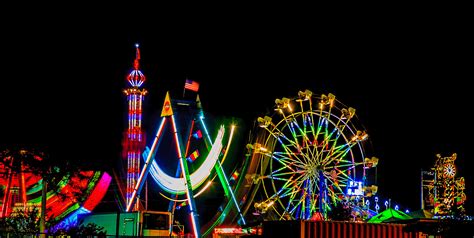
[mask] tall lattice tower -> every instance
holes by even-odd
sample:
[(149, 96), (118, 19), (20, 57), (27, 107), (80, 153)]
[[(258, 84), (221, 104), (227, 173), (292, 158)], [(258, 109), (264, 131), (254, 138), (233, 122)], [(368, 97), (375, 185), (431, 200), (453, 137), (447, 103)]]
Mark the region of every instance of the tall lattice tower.
[[(139, 69), (140, 52), (138, 43), (136, 46), (136, 59), (135, 57), (133, 68), (126, 78), (129, 84), (129, 88), (125, 89), (124, 92), (127, 97), (128, 107), (128, 127), (125, 133), (126, 137), (124, 147), (124, 154), (127, 160), (126, 201), (128, 204), (135, 186), (136, 186), (140, 171), (140, 161), (145, 144), (145, 136), (142, 129), (142, 105), (144, 97), (147, 93), (147, 90), (142, 88), (141, 87), (145, 80), (145, 76)], [(136, 200), (134, 210), (138, 210), (139, 202)]]

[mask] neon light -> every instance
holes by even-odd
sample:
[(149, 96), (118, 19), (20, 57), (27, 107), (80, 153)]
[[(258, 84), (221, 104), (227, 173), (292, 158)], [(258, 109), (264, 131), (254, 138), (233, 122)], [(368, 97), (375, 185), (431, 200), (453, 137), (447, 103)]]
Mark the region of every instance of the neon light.
[(212, 141), (207, 129), (207, 127), (205, 125), (203, 120), (204, 118), (202, 115), (200, 118), (201, 124), (202, 124), (205, 131), (205, 133), (209, 142), (212, 144)]
[(102, 177), (93, 190), (90, 195), (84, 203), (83, 208), (88, 209), (86, 210), (92, 211), (98, 204), (102, 199), (107, 191), (108, 188), (112, 179), (112, 177), (107, 173), (103, 173)]
[(144, 148), (143, 133), (141, 128), (142, 122), (141, 123), (142, 115), (142, 103), (144, 96), (147, 92), (145, 89), (139, 89), (145, 80), (146, 79), (142, 72), (139, 69), (140, 52), (137, 44), (136, 47), (136, 57), (134, 61), (134, 68), (127, 77), (127, 79), (131, 87), (123, 91), (127, 95), (128, 107), (128, 127), (124, 151), (127, 156), (127, 175), (126, 179), (127, 183), (126, 196), (126, 202), (129, 203), (135, 186), (138, 182), (140, 166), (140, 162), (141, 152)]
[(254, 228), (233, 228), (227, 227), (229, 228), (223, 227), (219, 228), (215, 228), (214, 230), (214, 234), (256, 234), (257, 232), (258, 231)]
[(54, 232), (60, 229), (64, 229), (66, 230), (71, 227), (76, 227), (78, 224), (78, 216), (83, 214), (87, 214), (91, 213), (91, 211), (83, 207), (80, 207), (72, 213), (70, 214), (62, 220), (62, 221), (50, 228), (48, 232)]
[(230, 185), (222, 167), (221, 163), (219, 161), (218, 163), (218, 168), (217, 172), (220, 173), (222, 173), (222, 175), (224, 179), (226, 184), (224, 185), (226, 186), (230, 189), (227, 190), (230, 192), (230, 196), (233, 201), (244, 225), (246, 224), (245, 218), (244, 217), (238, 205), (238, 203), (235, 197)]
[[(225, 129), (222, 125), (218, 133), (215, 143), (213, 144), (209, 153), (202, 165), (193, 173), (190, 175), (191, 183), (192, 188), (194, 189), (204, 183), (213, 168), (218, 160), (219, 154), (222, 148), (222, 142), (225, 131)], [(162, 188), (166, 191), (170, 193), (177, 194), (184, 194), (186, 191), (185, 179), (173, 177), (165, 173), (158, 165), (155, 160), (153, 160), (150, 172), (155, 181)], [(150, 151), (154, 150), (153, 145), (151, 150), (145, 150), (144, 156), (150, 157)]]
[[(226, 150), (223, 156), (222, 161), (217, 163), (215, 167), (215, 168), (223, 186), (225, 192), (228, 197), (230, 193), (231, 198), (234, 203), (235, 206), (244, 225), (246, 224), (245, 218), (244, 217), (240, 210), (240, 208), (238, 204), (234, 194), (226, 176), (221, 164), (221, 162), (225, 162), (224, 161), (227, 156), (231, 143), (235, 129), (235, 125), (231, 125), (231, 131), (228, 143), (227, 144)], [(212, 143), (206, 126), (203, 120), (203, 115), (199, 118), (201, 119), (201, 123), (205, 131), (205, 133), (209, 141), (209, 143)]]
[(193, 196), (193, 192), (190, 178), (186, 161), (186, 157), (182, 156), (180, 144), (175, 121), (173, 115), (171, 115), (173, 129), (173, 133), (174, 135), (178, 153), (180, 160), (181, 169), (183, 174), (183, 176), (186, 180), (187, 190), (186, 195), (188, 200), (192, 225), (195, 236), (199, 238), (200, 237), (199, 228), (199, 221), (196, 219), (197, 213), (194, 202)]
[[(220, 173), (223, 179), (225, 184), (223, 184), (224, 188), (228, 188), (226, 189), (230, 194), (231, 198), (234, 203), (244, 225), (246, 224), (246, 222), (244, 217), (242, 214), (237, 201), (230, 185), (228, 181), (228, 179), (222, 167), (221, 162), (218, 161), (216, 168), (218, 174)], [(234, 124), (231, 128), (230, 138), (228, 142), (227, 147), (228, 148), (225, 152), (222, 161), (226, 158), (228, 153), (233, 136), (235, 129), (235, 127)]]
[(347, 191), (347, 195), (362, 196), (363, 194), (362, 182), (360, 181), (355, 181), (349, 180), (351, 181), (348, 181)]
[[(103, 196), (98, 196), (97, 192), (101, 191), (105, 194), (111, 180), (109, 177), (108, 181), (99, 182), (98, 187), (94, 187), (101, 176), (102, 172), (86, 171), (81, 171), (78, 175), (70, 176), (64, 176), (54, 187), (58, 190), (49, 190), (46, 194), (46, 216), (52, 221), (59, 221), (70, 214), (78, 213), (84, 200), (87, 202), (92, 209), (99, 203)], [(22, 172), (24, 173), (13, 174), (9, 177), (17, 181), (14, 187), (19, 187), (20, 191), (26, 191), (27, 198), (26, 205), (27, 208), (36, 207), (40, 207), (42, 199), (41, 193), (43, 187), (42, 185), (43, 179), (39, 176), (34, 175), (30, 172)], [(34, 156), (36, 160), (41, 161), (41, 157)], [(6, 210), (10, 206), (7, 204), (3, 204)], [(4, 185), (4, 180), (0, 180), (0, 184)], [(103, 179), (107, 178), (108, 174), (104, 174)], [(24, 170), (29, 170), (25, 164)], [(2, 173), (5, 168), (0, 167)], [(22, 177), (26, 180), (21, 182)], [(23, 202), (23, 199), (17, 202)], [(77, 196), (80, 193), (81, 197)], [(11, 212), (11, 209), (6, 211)], [(17, 206), (22, 203), (18, 203)], [(8, 216), (10, 214), (4, 214)]]
[[(153, 158), (153, 153), (149, 153), (146, 162), (138, 180), (130, 197), (130, 200), (128, 201), (126, 211), (129, 212), (131, 207), (132, 206), (137, 195), (137, 191), (139, 192), (143, 179), (147, 174), (149, 170), (150, 165), (149, 167), (148, 165)], [(165, 123), (166, 121), (166, 117), (164, 117), (157, 131), (151, 150), (154, 151), (161, 136), (162, 131)]]
[(202, 190), (201, 190), (197, 193), (194, 195), (194, 199), (195, 198), (201, 194), (210, 187), (211, 184), (212, 186), (212, 181), (208, 181), (205, 186), (204, 186)]

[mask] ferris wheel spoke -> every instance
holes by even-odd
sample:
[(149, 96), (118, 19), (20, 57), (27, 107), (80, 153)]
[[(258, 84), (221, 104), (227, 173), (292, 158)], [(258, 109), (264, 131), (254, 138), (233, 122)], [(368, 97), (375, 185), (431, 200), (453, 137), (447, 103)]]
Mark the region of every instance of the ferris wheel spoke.
[[(288, 168), (285, 166), (283, 167), (282, 167), (276, 170), (272, 171), (272, 174), (276, 174), (281, 171), (285, 170)], [(291, 169), (292, 173), (296, 172), (293, 170), (292, 170)]]
[(295, 160), (288, 156), (287, 155), (285, 152), (274, 152), (274, 153), (270, 155), (266, 155), (270, 158), (277, 160), (282, 163), (289, 164), (290, 164), (295, 161)]
[(316, 134), (314, 124), (314, 120), (313, 113), (308, 113), (306, 117), (307, 117), (307, 120), (311, 130), (313, 138), (316, 138)]
[(306, 113), (302, 111), (301, 114), (302, 119), (303, 123), (303, 129), (302, 133), (306, 135), (308, 130), (307, 129), (309, 123), (308, 118), (308, 117), (307, 113)]
[(287, 188), (284, 190), (280, 190), (281, 192), (282, 193), (278, 194), (279, 198), (284, 198), (289, 196), (288, 200), (289, 198), (290, 200), (294, 199), (295, 193), (296, 195), (299, 191), (300, 190), (294, 188), (294, 187), (292, 188)]
[[(344, 192), (340, 186), (339, 187), (339, 182), (338, 182), (333, 178), (331, 176), (327, 176), (325, 173), (324, 177), (325, 175), (326, 179), (330, 181), (332, 186), (337, 188), (341, 193), (345, 193)], [(333, 191), (332, 191), (333, 193), (335, 192)]]
[[(335, 171), (337, 171), (336, 173), (336, 177), (337, 177), (339, 182), (344, 181), (352, 178), (349, 177), (349, 176), (351, 168), (353, 168), (352, 165), (351, 167), (346, 169), (347, 170), (341, 170), (336, 168)], [(345, 184), (342, 185), (345, 186)]]
[[(322, 124), (324, 123), (324, 119), (325, 119), (322, 115), (322, 111), (319, 111), (318, 120), (316, 131), (314, 134), (314, 128), (313, 131), (313, 135), (316, 141), (317, 139), (318, 141), (318, 138), (322, 128)], [(311, 114), (313, 118), (313, 116), (315, 115)]]
[[(304, 203), (305, 194), (305, 190), (295, 190), (291, 195), (290, 200), (289, 198), (290, 206), (293, 206), (292, 211), (292, 213), (294, 213), (294, 209), (301, 209), (301, 205), (305, 204)], [(300, 199), (295, 198), (299, 195), (300, 195)]]
[(304, 163), (300, 160), (294, 159), (290, 157), (284, 155), (287, 155), (281, 152), (278, 154), (274, 153), (273, 155), (274, 159), (279, 160), (280, 160), (280, 162), (287, 164), (290, 166), (295, 166), (293, 167), (304, 169), (305, 163)]
[[(326, 147), (328, 142), (330, 139), (330, 137), (328, 135), (328, 123), (327, 118), (324, 117), (321, 121), (320, 125), (318, 125), (318, 128), (317, 133), (315, 138), (315, 142), (318, 144), (314, 147), (314, 151), (316, 155), (316, 157), (320, 158), (324, 150), (324, 147)], [(322, 136), (321, 141), (322, 142), (318, 143), (320, 134)], [(323, 130), (323, 133), (321, 133), (321, 130)], [(318, 148), (321, 148), (319, 151)]]
[[(285, 144), (284, 144), (282, 140), (278, 138), (277, 140), (288, 156), (289, 157), (295, 158), (295, 159), (304, 164), (308, 162), (306, 161), (302, 161), (299, 156), (296, 155), (295, 152), (294, 152)], [(303, 157), (303, 159), (304, 159), (306, 160), (307, 159)], [(295, 143), (291, 144), (294, 145), (294, 144)]]
[(270, 175), (272, 179), (273, 178), (278, 178), (283, 180), (286, 181), (287, 179), (281, 176), (287, 175), (291, 175), (304, 173), (302, 171), (298, 172), (291, 171), (293, 172), (287, 172), (277, 173), (273, 173)]
[(354, 144), (349, 144), (347, 148), (344, 149), (346, 150), (341, 150), (335, 153), (334, 152), (334, 156), (327, 156), (322, 162), (322, 164), (326, 165), (330, 163), (332, 161), (339, 161), (346, 157), (346, 156), (351, 150), (354, 145), (356, 145), (356, 143), (352, 143)]
[[(305, 155), (302, 151), (307, 145), (307, 141), (309, 141), (309, 139), (303, 131), (295, 118), (291, 118), (293, 119), (289, 122), (289, 128), (293, 137), (294, 141), (293, 145), (295, 145), (298, 153), (298, 155), (303, 155), (303, 160), (304, 158), (306, 163), (307, 163), (309, 158), (305, 157), (304, 155)], [(294, 127), (296, 127), (298, 131), (299, 132), (300, 132), (299, 136), (302, 137), (303, 137), (301, 143), (300, 142), (297, 135), (297, 132)]]
[(300, 134), (303, 138), (303, 141), (308, 141), (310, 140), (307, 135), (306, 130), (306, 123), (305, 116), (303, 116), (303, 125), (304, 129), (302, 129), (298, 123), (299, 122), (295, 119), (297, 118), (293, 118), (293, 123), (297, 128), (300, 133)]
[(350, 170), (347, 170), (347, 174), (345, 171), (341, 171), (337, 176), (338, 180), (338, 184), (341, 188), (345, 188), (347, 186), (348, 182), (349, 181), (353, 181), (354, 179), (350, 177)]
[(283, 142), (281, 138), (285, 139), (292, 147), (298, 148), (298, 144), (294, 141), (285, 136), (282, 132), (278, 131), (276, 132), (278, 133), (271, 132), (271, 133), (278, 142), (281, 142), (279, 143), (288, 147), (288, 145), (287, 144)]
[(282, 144), (286, 144), (280, 139), (282, 138), (286, 140), (289, 143), (296, 147), (296, 143), (287, 137), (285, 135), (277, 126), (272, 123), (273, 124), (269, 124), (273, 127), (271, 131), (268, 127), (265, 127), (265, 130), (268, 132), (276, 139)]
[(281, 199), (287, 199), (291, 201), (292, 200), (293, 200), (298, 192), (297, 190), (289, 188), (284, 189), (286, 190), (280, 190), (283, 192), (278, 195), (278, 197)]
[(305, 186), (306, 188), (305, 183), (305, 181), (309, 180), (307, 179), (301, 179), (297, 181), (296, 186), (297, 190), (300, 191), (306, 191)]
[(342, 164), (341, 165), (341, 161), (337, 162), (339, 163), (332, 166), (326, 166), (323, 168), (330, 169), (335, 169), (340, 170), (342, 168), (346, 168), (350, 167), (351, 168), (355, 166), (357, 164), (355, 164), (350, 161), (344, 160)]
[(321, 152), (325, 151), (323, 150), (330, 151), (329, 146), (331, 143), (331, 150), (337, 143), (337, 142), (339, 135), (336, 135), (336, 138), (332, 138), (334, 134), (338, 134), (338, 132), (336, 128), (334, 128), (331, 133), (324, 138), (322, 144), (321, 148), (322, 148)]
[(283, 184), (281, 189), (276, 193), (279, 194), (280, 194), (283, 189), (288, 189), (291, 184), (295, 182), (294, 181), (293, 179), (296, 175), (297, 174), (293, 174), (288, 180), (287, 178), (287, 181)]
[(293, 137), (295, 143), (298, 144), (298, 139), (296, 137), (296, 132), (294, 126), (294, 120), (292, 119), (286, 119), (285, 122), (287, 124), (287, 128), (290, 130), (291, 134)]
[(280, 160), (274, 157), (271, 158), (275, 159), (272, 161), (277, 161), (279, 163), (285, 167), (283, 168), (286, 168), (293, 172), (296, 172), (293, 168), (283, 161)]

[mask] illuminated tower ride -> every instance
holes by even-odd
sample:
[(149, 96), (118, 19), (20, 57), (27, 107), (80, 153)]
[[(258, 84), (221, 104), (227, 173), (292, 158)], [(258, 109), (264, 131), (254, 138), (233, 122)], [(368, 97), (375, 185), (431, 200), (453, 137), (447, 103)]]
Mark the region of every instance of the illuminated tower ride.
[[(127, 97), (128, 107), (128, 127), (126, 133), (124, 151), (124, 155), (126, 155), (127, 161), (127, 177), (126, 202), (129, 204), (132, 193), (137, 182), (140, 170), (140, 166), (141, 152), (143, 151), (145, 144), (145, 137), (141, 127), (142, 113), (142, 104), (144, 97), (147, 93), (146, 89), (140, 89), (145, 80), (145, 77), (139, 69), (140, 52), (138, 43), (136, 46), (136, 57), (134, 61), (133, 69), (127, 77), (127, 81), (131, 86), (123, 91)], [(133, 210), (138, 210), (138, 202), (136, 202)]]

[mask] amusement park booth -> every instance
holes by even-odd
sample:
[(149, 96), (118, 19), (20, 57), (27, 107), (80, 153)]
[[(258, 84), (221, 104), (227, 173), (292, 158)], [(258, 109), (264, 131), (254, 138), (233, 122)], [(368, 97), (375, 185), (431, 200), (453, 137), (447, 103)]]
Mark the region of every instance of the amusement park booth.
[(87, 214), (79, 217), (80, 224), (86, 225), (89, 223), (93, 223), (103, 227), (107, 236), (138, 236), (142, 237), (153, 236), (155, 237), (160, 236), (170, 236), (172, 229), (171, 214), (170, 212), (154, 211), (137, 211), (133, 212), (102, 213)]

